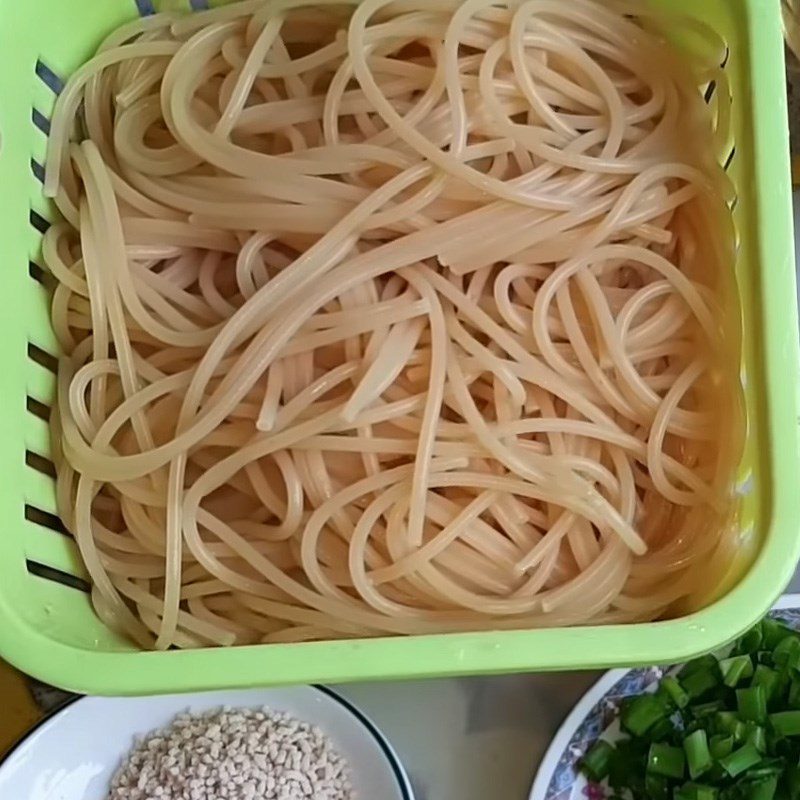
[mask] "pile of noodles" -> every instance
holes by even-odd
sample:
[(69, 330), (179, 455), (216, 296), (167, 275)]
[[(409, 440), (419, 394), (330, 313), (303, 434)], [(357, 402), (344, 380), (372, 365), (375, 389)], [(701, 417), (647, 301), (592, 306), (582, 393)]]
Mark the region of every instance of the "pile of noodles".
[(62, 91), (52, 123), (44, 187), (64, 216), (44, 237), (44, 259), (57, 281), (51, 315), (62, 349), (54, 425), (59, 510), (86, 560), (99, 616), (144, 646), (161, 648), (632, 621), (656, 618), (713, 589), (733, 555), (732, 483), (743, 435), (730, 187), (719, 161), (730, 142), (723, 44), (698, 24), (684, 21), (690, 48), (677, 50), (661, 33), (668, 22), (639, 3), (547, 0), (369, 0), (359, 3), (258, 0), (185, 16), (161, 14), (137, 20), (112, 33)]

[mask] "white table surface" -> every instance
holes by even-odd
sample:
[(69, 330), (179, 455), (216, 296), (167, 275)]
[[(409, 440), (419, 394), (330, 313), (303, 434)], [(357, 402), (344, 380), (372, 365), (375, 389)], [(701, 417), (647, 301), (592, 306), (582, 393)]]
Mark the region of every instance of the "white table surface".
[[(600, 674), (584, 672), (365, 684), (336, 687), (370, 715), (395, 746), (411, 777), (419, 800), (527, 800), (530, 785), (539, 762), (561, 722), (577, 700)], [(795, 197), (795, 233), (797, 250), (800, 254), (800, 192)], [(799, 569), (790, 587), (792, 591), (800, 591), (800, 573)]]

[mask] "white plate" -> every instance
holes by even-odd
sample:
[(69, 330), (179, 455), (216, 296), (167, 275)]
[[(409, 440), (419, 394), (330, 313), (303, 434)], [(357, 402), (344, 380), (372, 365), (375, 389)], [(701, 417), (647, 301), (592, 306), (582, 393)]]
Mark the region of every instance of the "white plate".
[(410, 784), (395, 752), (373, 723), (348, 701), (325, 687), (301, 686), (140, 698), (81, 698), (69, 704), (42, 723), (17, 745), (0, 765), (0, 798), (26, 800), (104, 800), (107, 795), (110, 779), (134, 743), (134, 738), (164, 726), (182, 711), (200, 712), (224, 706), (241, 707), (264, 707), (289, 713), (300, 719), (317, 725), (328, 735), (336, 749), (349, 762), (355, 795), (363, 800), (413, 800)]
[[(578, 762), (601, 735), (612, 742), (621, 736), (618, 720), (620, 703), (626, 697), (656, 690), (660, 678), (672, 667), (645, 667), (630, 669), (618, 669), (607, 672), (580, 700), (561, 726), (544, 756), (531, 789), (529, 800), (605, 800), (608, 793), (603, 787), (588, 783), (586, 779), (578, 770)], [(800, 595), (784, 595), (776, 604), (770, 616), (777, 617), (793, 628), (800, 629)]]

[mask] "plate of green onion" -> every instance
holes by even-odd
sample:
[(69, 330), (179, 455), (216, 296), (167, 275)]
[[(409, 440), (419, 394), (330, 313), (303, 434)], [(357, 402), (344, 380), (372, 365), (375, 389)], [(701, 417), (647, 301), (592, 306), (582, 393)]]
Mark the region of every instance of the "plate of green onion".
[(649, 667), (609, 671), (591, 688), (568, 716), (546, 753), (530, 793), (530, 800), (800, 800), (800, 595), (785, 595), (768, 616), (724, 650), (672, 667)]

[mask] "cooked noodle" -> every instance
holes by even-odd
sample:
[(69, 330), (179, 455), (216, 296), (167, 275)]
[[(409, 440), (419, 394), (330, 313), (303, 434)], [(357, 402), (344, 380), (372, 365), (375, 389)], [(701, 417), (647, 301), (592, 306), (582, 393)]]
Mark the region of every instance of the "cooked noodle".
[[(159, 648), (647, 620), (707, 594), (731, 562), (732, 484), (743, 434), (730, 186), (720, 164), (729, 137), (723, 44), (696, 23), (685, 22), (690, 52), (667, 42), (659, 15), (632, 1), (367, 0), (360, 2), (248, 1), (186, 16), (158, 14), (115, 31), (66, 85), (52, 121), (45, 184), (65, 218), (45, 234), (44, 257), (56, 280), (52, 321), (61, 346), (54, 434), (59, 510), (86, 560), (98, 615), (145, 647)], [(709, 105), (701, 92), (712, 80), (717, 88)]]

